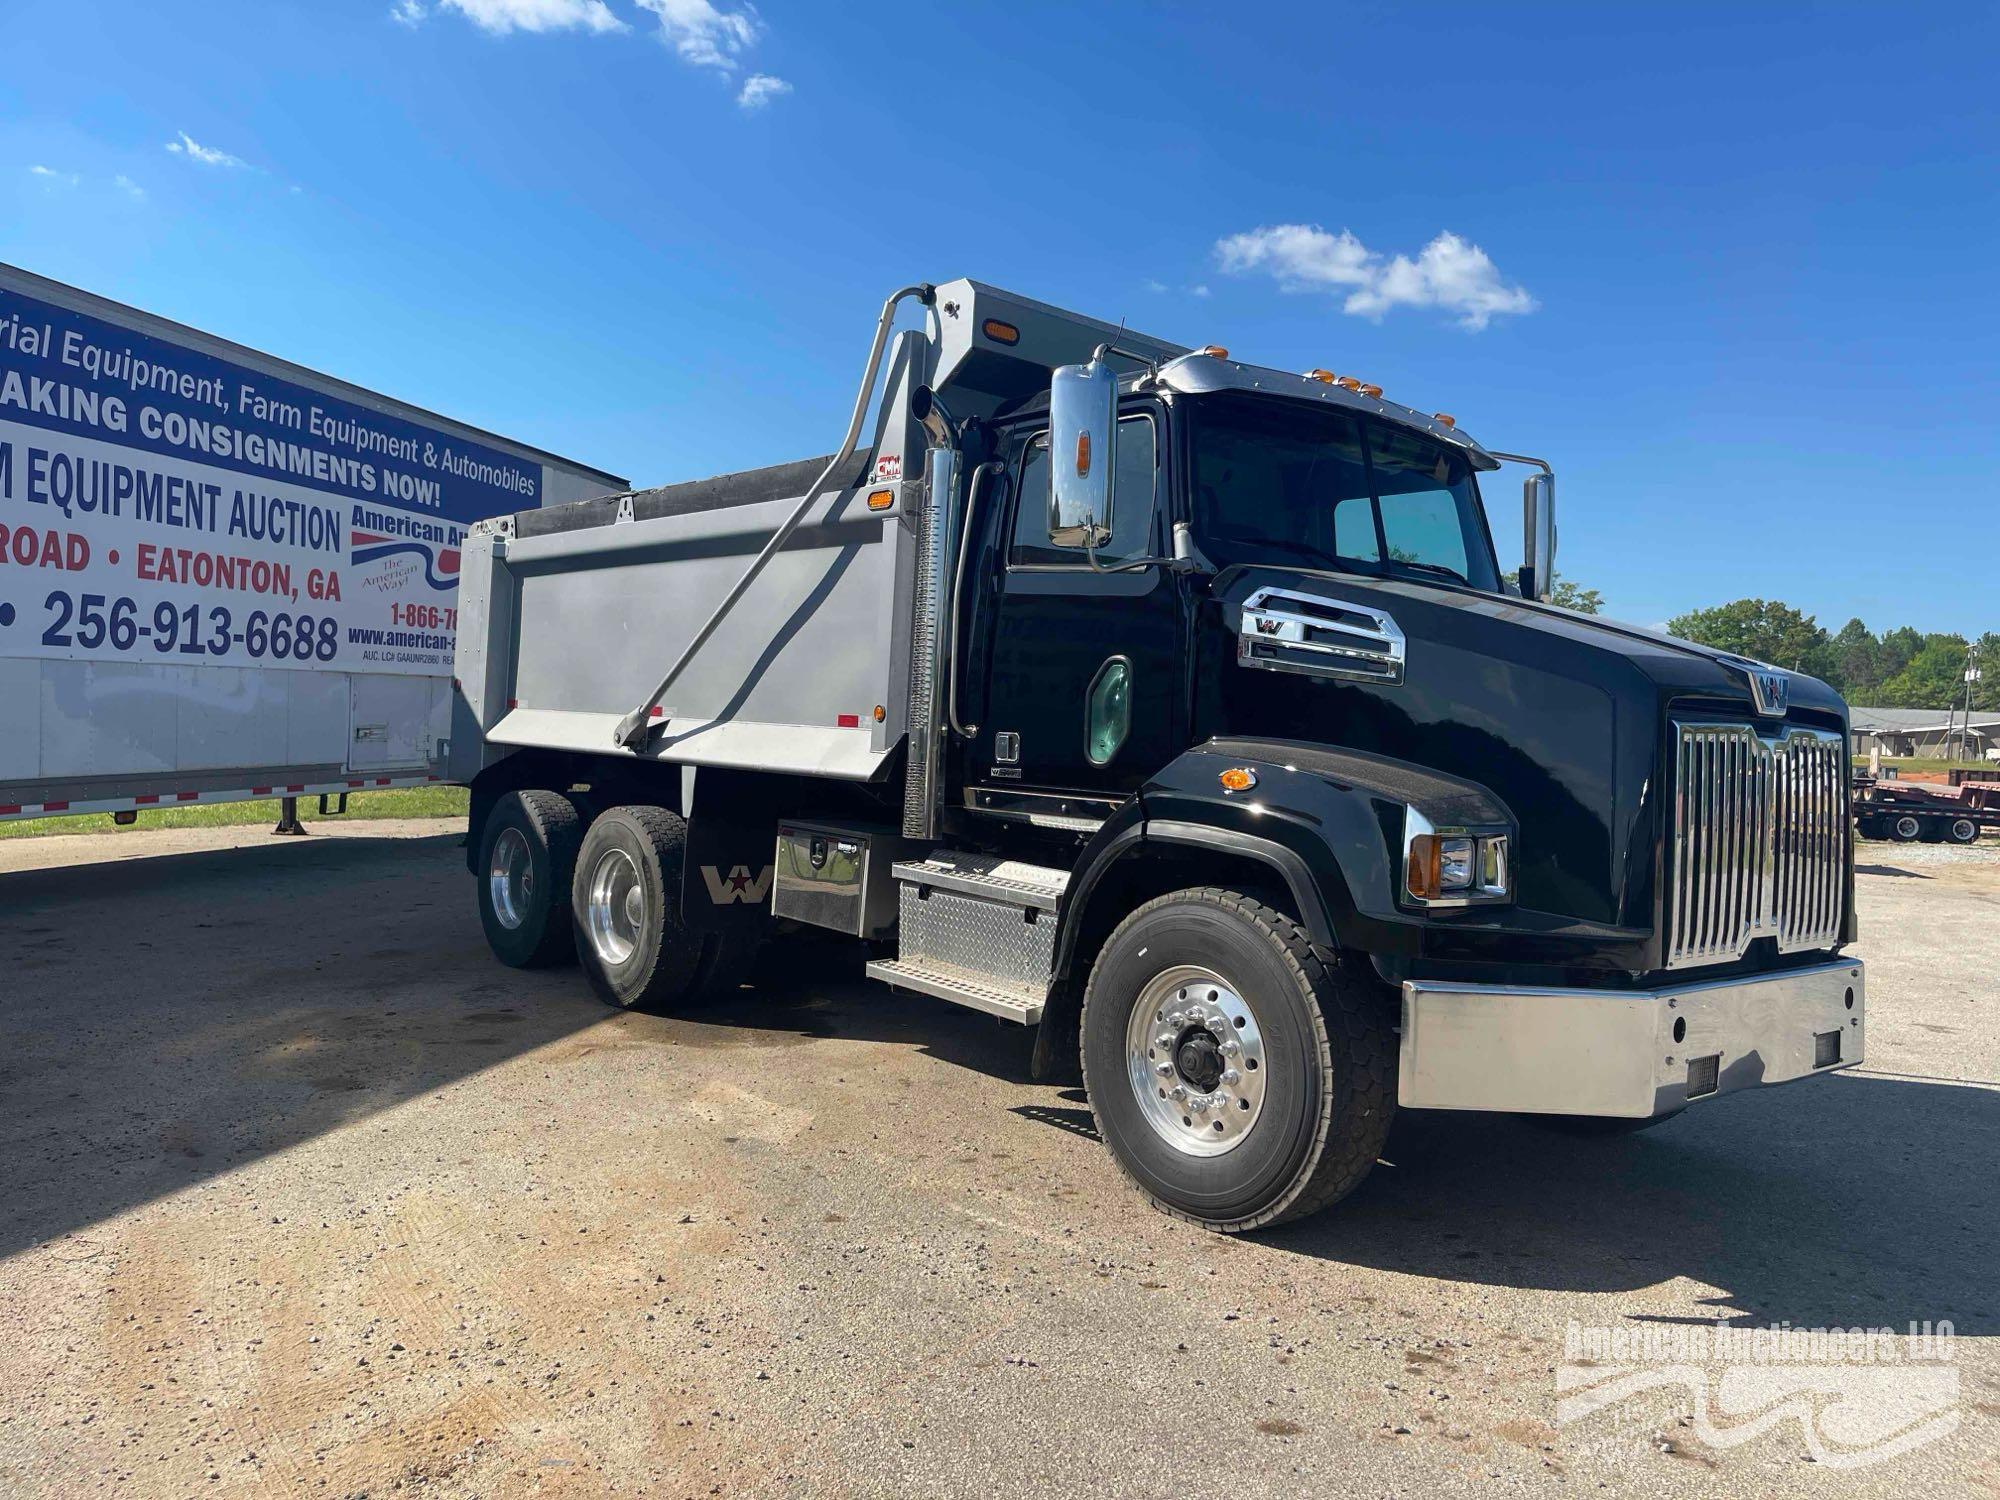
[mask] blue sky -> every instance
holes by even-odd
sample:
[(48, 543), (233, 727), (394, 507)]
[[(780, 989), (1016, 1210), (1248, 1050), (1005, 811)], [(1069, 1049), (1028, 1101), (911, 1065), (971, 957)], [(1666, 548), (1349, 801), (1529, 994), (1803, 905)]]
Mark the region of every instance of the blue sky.
[[(1822, 619), (1975, 631), (1999, 627), (1996, 404), (2000, 402), (2000, 139), (1990, 69), (2000, 29), (1989, 6), (1821, 6), (1781, 19), (1753, 7), (1105, 4), (827, 5), (783, 0), (458, 0), (15, 4), (0, 81), (0, 258), (650, 483), (825, 452), (838, 439), (875, 307), (894, 284), (968, 274), (1187, 342), (1220, 342), (1257, 363), (1355, 373), (1423, 410), (1446, 409), (1490, 446), (1549, 455), (1561, 476), (1563, 571), (1642, 623), (1747, 594), (1789, 599)], [(1489, 494), (1503, 551), (1518, 548), (1518, 491)]]

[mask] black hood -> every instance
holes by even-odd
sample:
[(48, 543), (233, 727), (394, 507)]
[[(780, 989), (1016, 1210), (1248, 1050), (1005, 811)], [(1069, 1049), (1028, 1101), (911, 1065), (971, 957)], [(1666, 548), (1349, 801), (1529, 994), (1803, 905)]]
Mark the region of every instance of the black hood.
[[(1409, 761), (1479, 783), (1506, 804), (1520, 827), (1516, 863), (1521, 907), (1590, 922), (1640, 928), (1654, 923), (1661, 780), (1672, 714), (1759, 723), (1749, 672), (1775, 669), (1650, 631), (1527, 601), (1442, 585), (1267, 566), (1242, 566), (1217, 574), (1203, 603), (1195, 689), (1195, 739), (1231, 733), (1332, 744)], [(1237, 661), (1244, 601), (1261, 588), (1281, 588), (1390, 616), (1405, 641), (1401, 682), (1345, 680), (1258, 669)], [(1817, 679), (1786, 673), (1791, 720), (1845, 728), (1845, 704)]]

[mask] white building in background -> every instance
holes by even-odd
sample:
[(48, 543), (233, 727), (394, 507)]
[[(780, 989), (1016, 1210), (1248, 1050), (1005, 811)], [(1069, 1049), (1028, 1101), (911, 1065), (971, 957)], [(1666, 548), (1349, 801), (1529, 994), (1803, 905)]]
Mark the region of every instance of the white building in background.
[(1968, 721), (1962, 710), (1849, 707), (1856, 755), (1865, 755), (1878, 746), (1883, 756), (1951, 757), (1958, 755), (1962, 734), (1967, 758), (1984, 759), (2000, 755), (2000, 712), (1974, 709)]

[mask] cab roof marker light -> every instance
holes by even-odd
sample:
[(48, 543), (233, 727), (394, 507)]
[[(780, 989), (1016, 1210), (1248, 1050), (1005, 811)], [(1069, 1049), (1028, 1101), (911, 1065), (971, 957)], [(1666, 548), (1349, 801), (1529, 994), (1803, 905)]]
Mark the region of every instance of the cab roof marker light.
[(1305, 372), (1305, 378), (1325, 383), (1336, 383), (1338, 377), (1331, 371), (1317, 367)]
[(1210, 344), (1201, 347), (1197, 352), (1203, 355), (1219, 359), (1228, 359), (1229, 351), (1226, 347)]
[(1337, 386), (1350, 391), (1360, 391), (1361, 383), (1356, 377), (1348, 376), (1337, 376), (1334, 382)]
[(1447, 428), (1456, 429), (1456, 418), (1452, 414), (1441, 412), (1433, 413), (1433, 419)]
[(1362, 384), (1358, 386), (1359, 394), (1375, 399), (1380, 399), (1382, 395), (1382, 388), (1375, 384)]

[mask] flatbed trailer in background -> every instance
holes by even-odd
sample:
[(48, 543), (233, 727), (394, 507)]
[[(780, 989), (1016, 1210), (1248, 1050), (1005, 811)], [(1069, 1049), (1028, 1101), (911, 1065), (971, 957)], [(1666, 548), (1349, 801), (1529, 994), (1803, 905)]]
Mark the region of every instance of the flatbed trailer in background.
[[(591, 497), (625, 481), (121, 304), (0, 264), (0, 820), (105, 812), (126, 821), (163, 806), (418, 785), (444, 777), (460, 550), (465, 529), (482, 518)], [(289, 803), (281, 831), (299, 831)]]
[(2000, 831), (2000, 782), (1970, 781), (1948, 791), (1917, 784), (1861, 775), (1854, 777), (1852, 799), (1856, 829), (1863, 837), (1901, 842), (1943, 842), (1972, 845), (1984, 831)]

